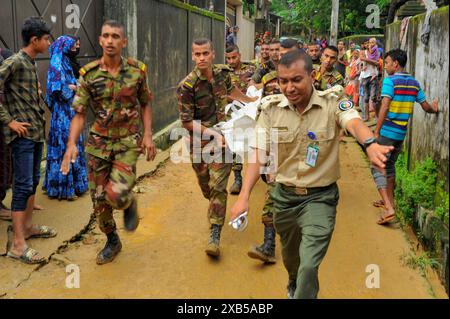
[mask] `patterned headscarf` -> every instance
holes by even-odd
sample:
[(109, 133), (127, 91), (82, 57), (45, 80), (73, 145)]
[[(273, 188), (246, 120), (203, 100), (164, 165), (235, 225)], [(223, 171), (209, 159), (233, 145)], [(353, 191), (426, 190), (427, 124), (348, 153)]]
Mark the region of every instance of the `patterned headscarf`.
[(47, 102), (49, 102), (51, 96), (56, 92), (60, 92), (61, 97), (67, 101), (68, 101), (73, 97), (75, 92), (69, 88), (69, 84), (76, 84), (76, 80), (71, 65), (70, 60), (67, 54), (77, 41), (69, 36), (62, 36), (53, 42), (49, 49), (50, 53), (50, 63), (47, 78)]

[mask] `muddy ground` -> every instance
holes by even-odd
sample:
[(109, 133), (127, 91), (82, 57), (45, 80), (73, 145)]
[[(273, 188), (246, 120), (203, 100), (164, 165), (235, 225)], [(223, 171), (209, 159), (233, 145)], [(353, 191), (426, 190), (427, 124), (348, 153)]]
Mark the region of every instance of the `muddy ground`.
[[(88, 223), (91, 209), (89, 195), (74, 202), (49, 201), (41, 193), (37, 197), (46, 210), (35, 213), (36, 221), (56, 227), (60, 233), (56, 239), (30, 241), (31, 245), (51, 257), (49, 263), (40, 267), (24, 265), (4, 257), (0, 257), (0, 295), (4, 298), (286, 298), (287, 275), (281, 260), (279, 240), (276, 255), (278, 262), (274, 265), (265, 265), (246, 256), (250, 245), (262, 242), (263, 226), (260, 221), (260, 213), (264, 203), (265, 184), (259, 181), (252, 196), (249, 227), (240, 234), (227, 225), (222, 232), (221, 249), (222, 254), (219, 260), (213, 260), (203, 253), (210, 232), (206, 215), (208, 203), (202, 196), (190, 164), (176, 164), (166, 160), (153, 175), (142, 179), (137, 189), (141, 223), (135, 234), (123, 231), (121, 211), (115, 213), (123, 246), (123, 250), (112, 264), (96, 266), (95, 256), (105, 243), (105, 238), (95, 226), (72, 243), (63, 243), (79, 233)], [(341, 148), (341, 161), (340, 200), (335, 231), (327, 254), (319, 272), (321, 288), (319, 298), (448, 298), (433, 271), (425, 279), (419, 271), (406, 266), (404, 260), (416, 247), (409, 234), (400, 228), (398, 223), (385, 227), (375, 224), (380, 211), (370, 205), (378, 197), (366, 160), (358, 145), (352, 139), (346, 139)], [(70, 289), (66, 287), (67, 264), (76, 264), (80, 270), (80, 288)], [(380, 288), (366, 288), (366, 266), (376, 264), (380, 271)], [(149, 165), (142, 161), (139, 165), (140, 175), (155, 169), (157, 163), (169, 157), (167, 152), (158, 155), (158, 161)], [(4, 253), (6, 238), (6, 222), (0, 222), (0, 253)], [(228, 205), (229, 209), (237, 197), (230, 195)]]

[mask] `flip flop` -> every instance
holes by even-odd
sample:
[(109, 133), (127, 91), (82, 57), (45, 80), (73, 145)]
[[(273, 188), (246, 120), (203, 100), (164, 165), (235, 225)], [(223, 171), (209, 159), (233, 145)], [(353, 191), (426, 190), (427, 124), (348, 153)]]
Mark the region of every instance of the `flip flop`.
[(394, 218), (395, 220), (395, 214), (390, 214), (392, 215), (388, 215), (383, 217), (380, 216), (380, 218), (377, 222), (377, 224), (382, 225), (383, 225), (393, 220)]
[(10, 251), (8, 251), (7, 256), (9, 258), (15, 259), (27, 264), (39, 264), (44, 262), (46, 258), (42, 257), (38, 259), (34, 259), (39, 253), (35, 250), (29, 247), (28, 246), (20, 256), (14, 254)]
[(36, 228), (39, 232), (36, 234), (30, 236), (26, 239), (37, 238), (52, 238), (57, 236), (57, 231), (47, 226), (37, 226)]
[(0, 220), (7, 221), (12, 221), (12, 217), (9, 215), (10, 216), (4, 215), (0, 215)]
[(375, 207), (384, 207), (384, 201), (382, 200), (377, 200), (375, 201), (371, 204)]

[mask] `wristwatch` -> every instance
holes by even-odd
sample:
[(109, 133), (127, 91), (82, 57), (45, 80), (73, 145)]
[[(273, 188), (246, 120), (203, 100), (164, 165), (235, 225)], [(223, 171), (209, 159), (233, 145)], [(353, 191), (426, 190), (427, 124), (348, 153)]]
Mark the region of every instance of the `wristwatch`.
[(367, 149), (369, 146), (377, 141), (375, 137), (371, 137), (367, 139), (363, 142), (363, 144), (365, 149)]

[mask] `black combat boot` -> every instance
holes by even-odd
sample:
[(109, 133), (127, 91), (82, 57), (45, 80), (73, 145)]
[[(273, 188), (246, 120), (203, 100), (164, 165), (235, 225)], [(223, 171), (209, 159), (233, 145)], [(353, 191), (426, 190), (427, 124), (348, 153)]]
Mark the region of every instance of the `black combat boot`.
[(231, 194), (235, 195), (240, 193), (242, 186), (242, 180), (241, 171), (235, 170), (234, 172), (235, 178), (234, 182), (230, 189), (230, 194)]
[(212, 225), (211, 226), (211, 231), (210, 236), (207, 247), (205, 250), (206, 254), (207, 254), (214, 257), (218, 257), (220, 254), (219, 243), (220, 245), (220, 237), (222, 226), (214, 224)]
[(124, 210), (124, 226), (127, 231), (135, 231), (139, 224), (139, 217), (137, 211), (137, 201), (134, 197), (132, 201), (132, 202), (128, 208)]
[(266, 263), (276, 263), (275, 254), (275, 235), (276, 235), (274, 227), (265, 225), (264, 232), (264, 243), (260, 246), (252, 246), (247, 255), (251, 258), (258, 259)]
[(98, 265), (102, 265), (113, 261), (114, 259), (121, 250), (122, 246), (120, 239), (116, 231), (114, 231), (108, 234), (107, 235), (107, 241), (105, 247), (98, 253), (97, 258), (97, 263)]
[(294, 299), (294, 297), (296, 289), (297, 283), (296, 285), (296, 280), (292, 280), (290, 279), (287, 286), (287, 293), (288, 299)]

